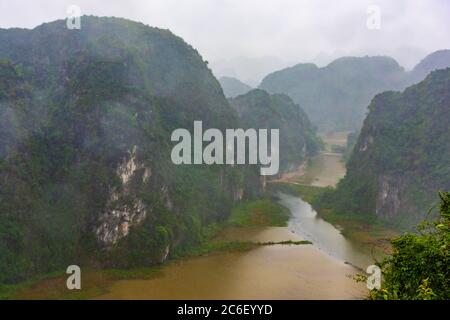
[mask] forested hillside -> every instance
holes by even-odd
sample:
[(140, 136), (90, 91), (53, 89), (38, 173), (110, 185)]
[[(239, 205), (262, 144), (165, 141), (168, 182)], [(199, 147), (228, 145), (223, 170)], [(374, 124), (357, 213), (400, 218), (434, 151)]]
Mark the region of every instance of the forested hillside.
[(316, 154), (321, 146), (321, 141), (317, 136), (305, 112), (286, 95), (282, 94), (275, 94), (271, 95), (263, 90), (255, 89), (246, 94), (229, 100), (231, 105), (237, 112), (244, 128), (271, 129), (280, 129), (280, 173), (288, 171), (294, 170), (309, 156)]
[(366, 107), (374, 95), (385, 90), (398, 87), (403, 71), (396, 61), (387, 57), (349, 57), (337, 59), (322, 69), (313, 64), (300, 64), (290, 68), (275, 72), (265, 77), (259, 87), (271, 93), (284, 93), (288, 95), (297, 103), (303, 107), (313, 123), (321, 130), (331, 131), (335, 130), (340, 131), (357, 129), (361, 124), (366, 114)]
[(323, 68), (319, 68), (313, 64), (301, 64), (269, 74), (263, 80), (259, 87), (271, 93), (284, 93), (290, 96), (294, 101), (302, 106), (314, 125), (318, 126), (321, 131), (350, 131), (359, 130), (368, 111), (367, 107), (375, 95), (387, 90), (399, 90), (423, 80), (428, 73), (434, 70), (450, 67), (450, 50), (441, 50), (427, 56), (411, 72), (406, 72), (394, 59), (387, 57), (349, 57), (339, 58)]
[(347, 164), (347, 174), (339, 184), (336, 191), (330, 191), (315, 201), (318, 206), (333, 208), (337, 213), (350, 213), (358, 215), (373, 216), (401, 227), (412, 227), (424, 218), (429, 209), (438, 202), (437, 192), (450, 190), (450, 129), (449, 125), (450, 113), (450, 68), (433, 72), (423, 81), (400, 92), (389, 91), (376, 96), (369, 107), (370, 111), (365, 121), (351, 157)]
[(233, 204), (242, 199), (260, 193), (258, 168), (222, 166), (174, 166), (170, 160), (171, 132), (176, 128), (192, 129), (193, 120), (203, 120), (203, 127), (234, 128), (239, 123), (236, 113), (229, 105), (218, 82), (198, 53), (190, 46), (170, 32), (119, 18), (84, 17), (81, 30), (68, 30), (63, 20), (41, 25), (33, 30), (17, 29), (0, 30), (0, 283), (18, 281), (32, 274), (51, 271), (75, 263), (83, 266), (90, 263), (114, 266), (144, 265), (162, 262), (174, 251), (179, 251), (200, 240), (204, 226), (225, 218)]

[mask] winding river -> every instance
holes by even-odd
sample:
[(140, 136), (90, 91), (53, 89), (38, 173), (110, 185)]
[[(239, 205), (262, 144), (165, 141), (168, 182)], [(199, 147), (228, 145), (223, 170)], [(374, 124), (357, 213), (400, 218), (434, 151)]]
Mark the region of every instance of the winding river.
[[(146, 280), (118, 280), (110, 286), (107, 293), (97, 299), (361, 299), (368, 293), (364, 284), (353, 281), (352, 276), (360, 272), (356, 267), (365, 269), (371, 262), (370, 256), (344, 237), (339, 230), (319, 217), (309, 204), (295, 196), (279, 193), (279, 202), (292, 212), (288, 227), (253, 227), (228, 229), (220, 236), (220, 240), (266, 242), (278, 242), (286, 240), (310, 240), (313, 245), (279, 245), (263, 246), (247, 251), (220, 253), (168, 263), (157, 278)], [(346, 172), (338, 156), (324, 154), (325, 163), (331, 163), (334, 171), (334, 178), (330, 182), (330, 174), (324, 174), (323, 169), (314, 180), (315, 184), (333, 185)]]
[(317, 216), (317, 212), (309, 204), (298, 197), (282, 193), (278, 194), (280, 204), (288, 208), (291, 212), (291, 218), (288, 225), (289, 230), (303, 239), (311, 241), (315, 247), (329, 255), (338, 259), (349, 263), (361, 269), (365, 270), (368, 265), (372, 264), (372, 259), (366, 250), (345, 238), (336, 227)]
[(121, 280), (114, 283), (100, 299), (361, 299), (367, 292), (365, 286), (354, 281), (351, 277), (359, 271), (344, 261), (349, 261), (353, 264), (364, 263), (369, 259), (362, 254), (331, 225), (316, 216), (310, 206), (299, 198), (280, 193), (280, 202), (291, 210), (292, 216), (288, 227), (256, 227), (231, 229), (221, 236), (227, 240), (244, 241), (275, 241), (307, 239), (313, 241), (313, 245), (282, 245), (262, 246), (249, 251), (215, 254), (170, 263), (162, 268), (161, 275), (152, 280)]

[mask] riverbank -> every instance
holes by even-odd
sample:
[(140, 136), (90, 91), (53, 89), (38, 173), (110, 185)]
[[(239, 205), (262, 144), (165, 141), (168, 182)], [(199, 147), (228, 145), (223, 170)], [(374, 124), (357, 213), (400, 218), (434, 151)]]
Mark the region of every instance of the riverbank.
[(392, 228), (378, 221), (368, 221), (363, 217), (352, 215), (335, 214), (332, 209), (319, 207), (314, 205), (314, 199), (319, 196), (329, 188), (285, 183), (279, 185), (276, 189), (299, 197), (312, 205), (312, 206), (321, 218), (335, 226), (347, 238), (361, 247), (365, 251), (376, 259), (380, 259), (387, 254), (391, 254), (391, 248), (390, 239), (399, 235), (399, 231)]
[(340, 179), (345, 176), (346, 171), (344, 162), (340, 153), (335, 153), (336, 149), (343, 149), (347, 143), (346, 139), (347, 133), (342, 132), (336, 133), (320, 134), (325, 144), (325, 148), (323, 152), (315, 157), (311, 158), (296, 171), (284, 176), (280, 179), (273, 181), (274, 190), (280, 190), (300, 197), (305, 201), (313, 205), (319, 216), (339, 229), (344, 236), (357, 243), (378, 258), (386, 254), (391, 253), (391, 246), (389, 240), (399, 235), (399, 231), (392, 228), (376, 220), (368, 221), (363, 217), (354, 215), (336, 214), (332, 209), (314, 205), (314, 199), (324, 192), (336, 186)]
[(98, 299), (360, 299), (367, 294), (365, 286), (356, 282), (351, 278), (359, 272), (355, 268), (324, 253), (313, 245), (293, 245), (310, 243), (291, 231), (286, 225), (293, 217), (285, 214), (287, 209), (267, 199), (243, 204), (233, 210), (227, 224), (210, 242), (227, 243), (232, 242), (257, 244), (248, 250), (224, 252), (214, 252), (198, 257), (181, 259), (162, 267), (163, 273), (161, 277), (149, 280), (138, 279), (117, 281), (107, 288), (108, 292), (95, 298)]
[[(117, 294), (114, 284), (130, 281), (149, 281), (150, 287), (157, 285), (162, 280), (154, 281), (161, 278), (164, 283), (172, 278), (167, 278), (167, 273), (174, 269), (179, 273), (186, 276), (187, 281), (197, 274), (191, 268), (193, 264), (198, 267), (205, 263), (205, 267), (216, 262), (221, 265), (223, 261), (230, 258), (229, 265), (236, 261), (237, 257), (246, 257), (249, 252), (254, 251), (261, 252), (263, 256), (255, 255), (255, 259), (261, 259), (267, 253), (273, 255), (279, 249), (283, 247), (297, 247), (311, 243), (299, 238), (292, 234), (286, 227), (290, 216), (288, 210), (269, 199), (263, 199), (244, 203), (234, 208), (228, 220), (220, 225), (212, 226), (209, 231), (209, 235), (204, 242), (187, 250), (180, 254), (171, 258), (168, 262), (161, 266), (124, 270), (112, 269), (104, 270), (89, 268), (82, 268), (82, 290), (67, 291), (66, 282), (67, 275), (62, 271), (39, 277), (17, 285), (3, 286), (0, 290), (2, 299), (90, 299), (98, 297), (107, 298), (112, 298), (111, 294)], [(145, 298), (150, 299), (164, 299), (167, 290), (162, 289), (154, 291), (149, 289)], [(214, 275), (208, 275), (208, 270), (202, 270), (201, 277), (195, 280), (197, 282), (204, 278), (207, 287)], [(178, 294), (173, 292), (171, 298), (176, 298)], [(213, 297), (209, 295), (202, 298), (206, 299)], [(260, 272), (270, 272), (265, 269)], [(182, 296), (187, 299), (191, 296)], [(200, 289), (199, 293), (206, 291)], [(229, 299), (235, 297), (230, 295)], [(183, 281), (178, 284), (183, 285)], [(180, 290), (186, 294), (185, 290)]]
[[(204, 242), (174, 255), (168, 262), (161, 266), (126, 270), (96, 270), (82, 267), (82, 289), (78, 291), (70, 291), (66, 289), (66, 274), (61, 272), (11, 290), (7, 298), (22, 299), (215, 299), (362, 299), (368, 294), (364, 284), (356, 282), (351, 278), (360, 272), (344, 261), (326, 253), (318, 247), (292, 231), (287, 227), (288, 221), (292, 220), (292, 212), (281, 206), (272, 197), (242, 204), (234, 208), (228, 220), (220, 225), (213, 225), (209, 228)], [(337, 182), (339, 176), (345, 174), (345, 168), (342, 163), (334, 167), (332, 176), (326, 168), (330, 168), (330, 162), (325, 153), (307, 163), (302, 170), (308, 174), (310, 183), (322, 186)], [(305, 190), (301, 195), (306, 202), (324, 188), (315, 186)], [(300, 182), (294, 182), (289, 185), (301, 188)], [(291, 177), (297, 180), (298, 174)], [(340, 161), (334, 157), (331, 161)]]

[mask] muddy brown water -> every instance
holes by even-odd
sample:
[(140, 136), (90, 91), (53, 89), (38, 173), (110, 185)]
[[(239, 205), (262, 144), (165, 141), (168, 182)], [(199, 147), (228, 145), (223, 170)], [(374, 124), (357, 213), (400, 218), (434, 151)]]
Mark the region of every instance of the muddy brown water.
[[(363, 268), (371, 262), (369, 255), (346, 239), (334, 226), (319, 218), (310, 205), (298, 197), (279, 193), (279, 202), (292, 212), (288, 227), (253, 227), (228, 229), (220, 236), (219, 240), (235, 241), (274, 242), (289, 240), (311, 240), (313, 245), (281, 245), (263, 246), (247, 251), (223, 253), (173, 262), (163, 267), (160, 277), (149, 280), (120, 280), (110, 286), (107, 293), (97, 299), (362, 299), (368, 294), (365, 284), (353, 281), (352, 276), (361, 272), (347, 262)], [(324, 168), (315, 178), (312, 184), (318, 186), (334, 186), (345, 173), (345, 168), (337, 155), (323, 154)]]
[(329, 153), (324, 154), (320, 154), (317, 161), (319, 161), (322, 169), (315, 176), (311, 184), (312, 186), (323, 187), (331, 186), (335, 186), (339, 180), (345, 176), (346, 171), (344, 163), (341, 160), (341, 155), (337, 154)]
[(98, 298), (101, 299), (357, 299), (363, 297), (366, 292), (365, 287), (348, 277), (356, 273), (352, 267), (320, 252), (314, 246), (306, 245), (276, 245), (262, 247), (246, 252), (237, 252), (192, 259), (169, 265), (165, 268), (161, 277), (151, 280), (128, 280), (118, 281), (111, 286), (108, 293)]
[(97, 299), (361, 299), (368, 293), (364, 284), (355, 282), (351, 277), (359, 272), (355, 267), (345, 263), (346, 259), (357, 257), (360, 253), (331, 225), (316, 217), (312, 209), (299, 198), (280, 193), (280, 202), (292, 211), (289, 227), (255, 227), (230, 229), (220, 236), (220, 240), (247, 241), (261, 242), (309, 239), (318, 241), (312, 245), (282, 245), (262, 246), (248, 251), (217, 254), (170, 263), (162, 269), (162, 273), (159, 277), (149, 280), (119, 280), (108, 288), (108, 292)]

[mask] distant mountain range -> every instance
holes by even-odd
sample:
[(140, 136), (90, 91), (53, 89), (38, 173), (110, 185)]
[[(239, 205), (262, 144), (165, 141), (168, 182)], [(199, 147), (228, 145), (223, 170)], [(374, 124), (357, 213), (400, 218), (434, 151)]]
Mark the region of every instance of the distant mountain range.
[[(385, 92), (378, 95), (373, 99), (369, 107), (369, 113), (365, 121), (351, 157), (347, 164), (347, 173), (335, 191), (331, 191), (316, 201), (317, 206), (330, 207), (337, 213), (353, 214), (368, 217), (375, 217), (401, 227), (412, 227), (425, 218), (430, 209), (439, 202), (438, 191), (450, 191), (450, 67), (432, 72), (420, 83), (410, 86), (402, 92)], [(428, 65), (426, 71), (430, 68), (428, 57), (421, 66)], [(414, 72), (426, 72), (420, 67)]]
[(313, 64), (299, 64), (292, 67), (271, 73), (264, 78), (259, 87), (271, 93), (284, 93), (288, 95), (305, 110), (314, 125), (323, 131), (334, 131), (359, 130), (367, 113), (367, 107), (373, 97), (377, 94), (387, 90), (399, 90), (422, 80), (429, 73), (434, 70), (450, 66), (450, 50), (440, 50), (426, 57), (411, 71), (407, 72), (392, 58), (383, 56), (369, 57), (346, 57), (337, 59), (323, 68), (319, 68)]
[(205, 228), (227, 218), (233, 206), (243, 200), (259, 197), (264, 189), (258, 165), (174, 165), (171, 160), (171, 133), (181, 127), (191, 131), (195, 120), (201, 120), (204, 128), (231, 129), (249, 125), (257, 129), (271, 126), (282, 129), (282, 146), (292, 158), (282, 158), (284, 168), (305, 159), (308, 154), (315, 151), (317, 139), (305, 113), (285, 95), (270, 95), (260, 90), (236, 98), (231, 105), (224, 95), (221, 86), (197, 51), (171, 32), (124, 19), (84, 16), (81, 30), (69, 30), (63, 20), (43, 24), (33, 29), (0, 29), (0, 284), (21, 281), (34, 274), (60, 270), (70, 264), (122, 267), (141, 266), (162, 263), (173, 254), (181, 254), (204, 239)]
[(252, 90), (252, 87), (246, 84), (235, 78), (231, 77), (221, 77), (219, 80), (223, 90), (226, 97), (229, 98), (235, 97), (239, 95), (245, 94), (251, 90)]

